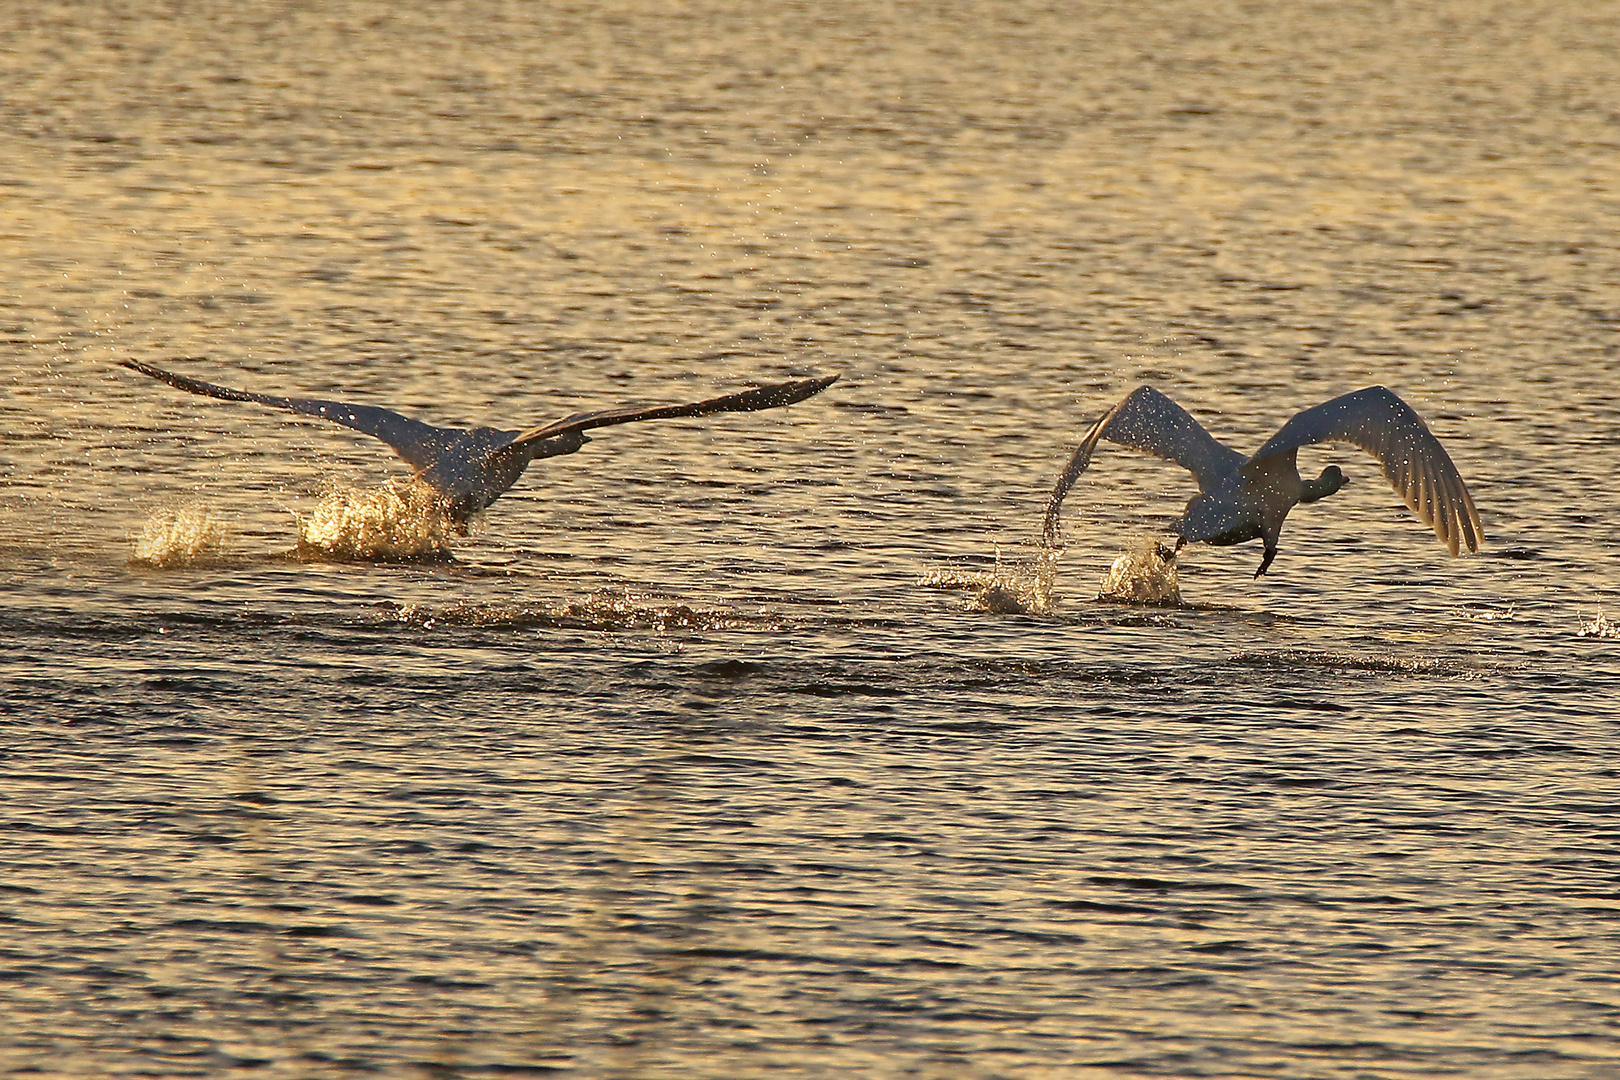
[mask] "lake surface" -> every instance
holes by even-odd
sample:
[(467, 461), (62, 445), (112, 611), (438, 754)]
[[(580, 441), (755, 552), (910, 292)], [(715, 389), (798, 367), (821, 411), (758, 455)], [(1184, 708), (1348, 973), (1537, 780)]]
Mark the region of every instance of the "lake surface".
[[(1429, 4), (337, 4), (186, 7), (0, 3), (0, 1005), (0, 1070), (43, 1077), (1013, 1077), (1128, 1076), (1598, 1078), (1620, 1073), (1620, 494), (1620, 65), (1620, 10), (1594, 3), (1524, 8), (1459, 0)], [(1256, 544), (1183, 553), (1178, 607), (1096, 600), (1109, 564), (1175, 517), (1194, 487), (1179, 469), (1106, 446), (1066, 502), (1064, 551), (1045, 565), (1036, 546), (1046, 496), (1081, 431), (1141, 382), (1156, 384), (1238, 449), (1253, 450), (1294, 411), (1366, 384), (1391, 386), (1426, 418), (1474, 492), (1487, 537), (1480, 556), (1453, 559), (1353, 447), (1302, 453), (1302, 472), (1341, 462), (1352, 485), (1291, 517), (1267, 577)], [(321, 507), (364, 505), (407, 471), (376, 439), (257, 406), (196, 398), (112, 364), (126, 356), (247, 390), (386, 405), (435, 424), (527, 427), (585, 407), (694, 398), (812, 373), (842, 373), (826, 393), (785, 410), (604, 429), (580, 453), (539, 463), (437, 562), (299, 550)]]

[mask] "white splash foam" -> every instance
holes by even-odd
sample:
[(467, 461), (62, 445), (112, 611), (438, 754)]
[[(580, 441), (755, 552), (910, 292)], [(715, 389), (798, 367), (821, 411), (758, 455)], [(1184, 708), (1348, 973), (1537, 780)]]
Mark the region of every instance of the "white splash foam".
[(448, 554), (454, 528), (437, 493), (413, 478), (408, 480), (392, 480), (379, 488), (366, 490), (341, 485), (328, 491), (308, 517), (299, 517), (298, 551), (301, 556), (360, 560), (441, 558)]
[(1620, 639), (1620, 624), (1609, 620), (1599, 611), (1590, 622), (1583, 620), (1577, 632), (1577, 636), (1612, 639)]
[(934, 570), (923, 574), (918, 581), (919, 586), (970, 591), (974, 593), (968, 604), (969, 610), (1000, 614), (1044, 614), (1050, 612), (1054, 603), (1052, 594), (1058, 550), (1042, 549), (1033, 561), (1009, 565), (1004, 563), (998, 547), (993, 570), (986, 571)]
[(224, 523), (201, 503), (191, 503), (161, 510), (151, 516), (133, 542), (131, 563), (160, 568), (172, 568), (204, 564), (221, 558), (225, 535)]
[(1507, 608), (1501, 610), (1483, 609), (1477, 610), (1459, 607), (1452, 610), (1451, 614), (1456, 617), (1471, 621), (1488, 623), (1514, 620), (1516, 613), (1515, 606), (1511, 605)]
[(1130, 549), (1115, 559), (1101, 582), (1098, 600), (1145, 604), (1182, 605), (1177, 560), (1164, 558), (1159, 541), (1144, 537), (1136, 540)]

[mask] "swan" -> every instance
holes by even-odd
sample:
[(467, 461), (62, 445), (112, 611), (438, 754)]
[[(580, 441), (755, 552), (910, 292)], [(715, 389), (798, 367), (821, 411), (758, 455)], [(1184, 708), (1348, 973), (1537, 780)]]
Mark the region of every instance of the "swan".
[(1062, 500), (1087, 467), (1100, 438), (1175, 463), (1191, 472), (1201, 490), (1167, 531), (1178, 537), (1170, 559), (1187, 543), (1202, 542), (1220, 547), (1263, 538), (1265, 553), (1254, 578), (1266, 573), (1277, 553), (1280, 529), (1295, 504), (1316, 502), (1339, 491), (1349, 481), (1338, 465), (1328, 465), (1316, 479), (1301, 479), (1296, 466), (1296, 453), (1302, 446), (1332, 442), (1353, 444), (1378, 459), (1386, 477), (1407, 505), (1457, 557), (1461, 544), (1477, 553), (1483, 533), (1473, 500), (1448, 454), (1415, 411), (1388, 388), (1372, 385), (1296, 413), (1253, 455), (1247, 457), (1216, 440), (1192, 416), (1158, 390), (1144, 384), (1111, 408), (1091, 426), (1059, 477), (1045, 512), (1044, 538), (1048, 546), (1057, 546)]
[(481, 427), (466, 429), (433, 427), (385, 408), (323, 400), (263, 395), (207, 383), (126, 358), (118, 364), (188, 392), (226, 400), (254, 402), (299, 414), (326, 419), (378, 438), (388, 444), (441, 499), (450, 521), (465, 535), (470, 517), (490, 505), (519, 479), (531, 461), (576, 452), (589, 440), (583, 432), (594, 428), (648, 420), (761, 410), (789, 405), (807, 399), (837, 381), (838, 375), (802, 379), (769, 385), (693, 403), (655, 406), (629, 405), (577, 412), (547, 424), (518, 431)]

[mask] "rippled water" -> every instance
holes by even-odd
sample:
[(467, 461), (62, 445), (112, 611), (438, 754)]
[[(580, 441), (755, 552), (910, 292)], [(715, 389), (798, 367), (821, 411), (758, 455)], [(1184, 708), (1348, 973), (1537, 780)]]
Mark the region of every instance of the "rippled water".
[[(928, 1076), (1607, 1077), (1620, 1070), (1619, 767), (1619, 403), (1618, 15), (1605, 5), (1508, 6), (1442, 4), (335, 4), (207, 9), (0, 3), (0, 752), (0, 1065), (37, 1076)], [(1064, 552), (1046, 563), (1036, 545), (1045, 497), (1080, 430), (1141, 381), (1164, 388), (1238, 448), (1252, 449), (1296, 409), (1373, 382), (1396, 388), (1441, 437), (1478, 500), (1488, 542), (1480, 557), (1453, 560), (1355, 452), (1316, 451), (1301, 470), (1341, 461), (1353, 485), (1294, 514), (1268, 577), (1256, 545), (1181, 553), (1178, 605), (1097, 601), (1110, 574), (1178, 512), (1192, 485), (1173, 468), (1106, 448), (1066, 503)], [(578, 454), (539, 463), (462, 538), (413, 511), (404, 468), (374, 439), (255, 406), (195, 398), (111, 364), (126, 355), (245, 389), (386, 404), (433, 423), (520, 426), (623, 400), (683, 400), (809, 372), (843, 373), (825, 394), (782, 411), (606, 429)], [(425, 535), (450, 558), (399, 561)]]

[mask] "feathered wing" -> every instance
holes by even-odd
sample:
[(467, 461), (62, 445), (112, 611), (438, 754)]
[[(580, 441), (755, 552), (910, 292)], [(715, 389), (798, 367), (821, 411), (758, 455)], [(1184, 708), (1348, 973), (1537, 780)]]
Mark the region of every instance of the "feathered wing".
[(378, 438), (385, 442), (406, 462), (419, 471), (430, 467), (436, 460), (439, 447), (455, 432), (422, 423), (383, 408), (315, 399), (278, 397), (237, 390), (193, 379), (132, 360), (120, 360), (121, 365), (191, 393), (227, 400), (253, 402), (299, 414), (325, 419)]
[(1470, 552), (1477, 552), (1483, 535), (1478, 513), (1464, 482), (1444, 448), (1413, 409), (1386, 387), (1374, 386), (1350, 393), (1303, 411), (1289, 420), (1251, 459), (1255, 461), (1273, 455), (1292, 453), (1302, 446), (1330, 442), (1352, 443), (1379, 460), (1384, 474), (1407, 506), (1432, 529), (1454, 557), (1464, 544)]
[(1099, 440), (1106, 440), (1180, 465), (1193, 474), (1202, 492), (1214, 488), (1245, 460), (1244, 456), (1217, 441), (1192, 416), (1166, 396), (1149, 386), (1138, 387), (1097, 420), (1082, 440), (1059, 477), (1047, 507), (1043, 533), (1049, 546), (1057, 541), (1060, 510), (1064, 497), (1087, 468)]
[(655, 406), (633, 405), (578, 412), (547, 424), (519, 432), (511, 442), (491, 451), (491, 456), (516, 452), (534, 443), (560, 436), (601, 427), (648, 420), (703, 416), (717, 413), (756, 411), (790, 405), (809, 398), (832, 384), (840, 377), (833, 375), (768, 385), (693, 403)]

